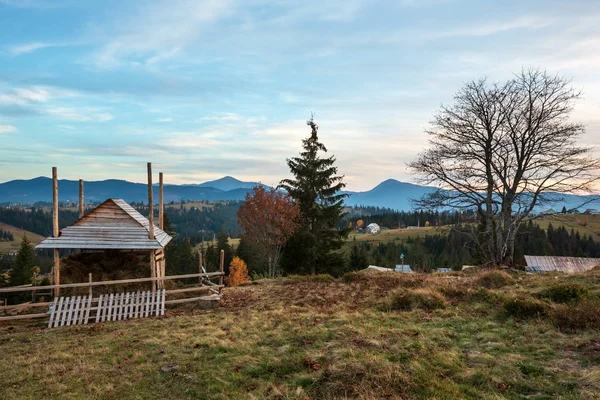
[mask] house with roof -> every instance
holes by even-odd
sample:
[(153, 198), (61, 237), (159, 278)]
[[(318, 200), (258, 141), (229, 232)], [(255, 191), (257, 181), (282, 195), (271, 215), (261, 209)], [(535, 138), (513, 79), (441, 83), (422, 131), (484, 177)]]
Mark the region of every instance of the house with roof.
[(375, 223), (371, 223), (365, 228), (365, 232), (369, 234), (376, 234), (380, 233), (381, 229), (379, 225)]

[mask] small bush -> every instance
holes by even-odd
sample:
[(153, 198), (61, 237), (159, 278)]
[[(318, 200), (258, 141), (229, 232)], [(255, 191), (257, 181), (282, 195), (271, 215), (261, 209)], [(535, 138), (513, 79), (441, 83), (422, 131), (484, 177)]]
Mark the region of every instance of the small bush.
[(445, 307), (447, 304), (446, 300), (443, 295), (436, 291), (425, 289), (417, 289), (413, 290), (400, 290), (392, 293), (390, 300), (390, 308), (394, 310), (411, 310), (417, 308), (427, 310), (431, 310)]
[(489, 289), (495, 289), (500, 288), (513, 283), (514, 279), (510, 275), (505, 272), (499, 271), (491, 271), (481, 275), (477, 280), (477, 282), (479, 285)]
[(245, 282), (251, 281), (248, 275), (247, 267), (246, 263), (239, 257), (234, 257), (230, 264), (230, 271), (229, 275), (224, 279), (228, 286), (237, 286)]
[(581, 301), (579, 304), (563, 305), (557, 307), (554, 311), (554, 324), (561, 329), (567, 330), (570, 329), (593, 329), (600, 330), (600, 302), (586, 299)]
[(560, 303), (575, 303), (580, 301), (584, 297), (588, 296), (588, 288), (584, 286), (576, 284), (559, 284), (550, 287), (546, 289), (539, 293), (540, 297), (549, 299), (555, 302)]
[(546, 315), (547, 313), (547, 306), (542, 302), (531, 297), (519, 296), (521, 297), (513, 297), (506, 300), (503, 305), (503, 309), (506, 314), (518, 318), (531, 318)]
[(366, 279), (364, 273), (361, 273), (356, 271), (352, 271), (344, 274), (343, 277), (344, 282), (350, 283), (352, 282), (356, 282), (365, 281)]
[(464, 300), (470, 294), (470, 290), (466, 287), (462, 286), (442, 286), (437, 289), (442, 295), (448, 299), (459, 300)]

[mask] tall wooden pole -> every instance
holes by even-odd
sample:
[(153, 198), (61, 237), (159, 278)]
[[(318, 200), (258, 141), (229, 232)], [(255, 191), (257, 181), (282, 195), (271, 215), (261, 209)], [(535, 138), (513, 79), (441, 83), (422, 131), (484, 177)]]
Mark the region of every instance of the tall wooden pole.
[(163, 174), (161, 171), (159, 174), (159, 228), (164, 231), (164, 197), (163, 178)]
[[(53, 237), (58, 239), (59, 233), (58, 210), (58, 183), (57, 168), (52, 166), (53, 195)], [(60, 256), (59, 249), (54, 249), (53, 256), (53, 285), (60, 285)], [(54, 296), (56, 297), (60, 295), (60, 289), (55, 287), (54, 292)]]
[(79, 218), (82, 218), (84, 215), (84, 183), (82, 179), (80, 179), (79, 182)]
[[(154, 226), (153, 203), (152, 173), (152, 166), (150, 162), (147, 163), (148, 185), (148, 200), (149, 218), (148, 216), (149, 224), (149, 239), (153, 240), (155, 238), (154, 233)], [(150, 256), (151, 277), (156, 277), (156, 260), (155, 251), (151, 250), (149, 254)], [(156, 281), (152, 281), (152, 291), (155, 292), (156, 290)]]
[[(223, 281), (224, 277), (223, 275), (224, 271), (224, 250), (221, 250), (220, 253), (220, 270), (221, 274), (219, 280), (219, 285), (223, 285)], [(219, 293), (221, 292), (221, 288), (219, 288)]]
[(154, 224), (153, 203), (153, 199), (152, 176), (152, 167), (151, 163), (147, 163), (148, 179), (148, 193), (149, 223), (149, 239), (154, 239)]

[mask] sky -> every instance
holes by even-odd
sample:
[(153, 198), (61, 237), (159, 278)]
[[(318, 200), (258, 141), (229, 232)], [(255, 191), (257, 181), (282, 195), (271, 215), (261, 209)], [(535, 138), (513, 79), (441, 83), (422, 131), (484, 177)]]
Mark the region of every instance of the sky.
[(492, 82), (507, 80), (523, 68), (538, 68), (570, 78), (574, 87), (584, 91), (571, 116), (588, 127), (581, 143), (595, 147), (600, 144), (600, 1), (512, 0), (329, 0), (325, 1), (241, 0), (98, 1), (0, 0), (0, 182), (51, 175), (51, 166), (58, 166), (59, 178), (88, 180), (123, 179), (143, 183), (148, 161), (165, 174), (165, 183), (198, 183), (226, 176), (273, 185), (290, 175), (285, 160), (301, 151), (301, 139), (311, 133), (305, 122), (314, 113), (322, 141), (335, 156), (349, 190), (368, 190), (387, 178), (413, 181), (405, 165), (429, 144), (425, 129), (441, 104), (451, 104), (453, 96), (466, 81), (487, 77)]

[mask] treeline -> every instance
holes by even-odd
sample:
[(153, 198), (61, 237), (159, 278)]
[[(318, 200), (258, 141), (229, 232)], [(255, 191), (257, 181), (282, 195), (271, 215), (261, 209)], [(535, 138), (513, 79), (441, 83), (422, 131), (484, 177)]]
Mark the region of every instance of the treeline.
[[(52, 214), (41, 208), (32, 207), (31, 209), (0, 207), (0, 222), (1, 222), (38, 234), (45, 237), (52, 235)], [(79, 216), (78, 211), (59, 209), (59, 226), (61, 229), (71, 224), (77, 220)]]
[(9, 242), (14, 241), (14, 235), (10, 232), (0, 229), (0, 241)]
[[(193, 246), (203, 241), (211, 240), (223, 230), (232, 237), (239, 237), (239, 231), (236, 214), (241, 202), (233, 201), (216, 203), (211, 207), (198, 208), (174, 207), (166, 207), (165, 213), (171, 219), (173, 231), (176, 235), (182, 238), (188, 236)], [(8, 224), (46, 237), (52, 235), (52, 213), (42, 208), (16, 208), (0, 207), (0, 222)], [(59, 209), (59, 225), (61, 229), (72, 224), (79, 218), (78, 211)], [(144, 215), (148, 216), (148, 209), (146, 205), (133, 203), (134, 208)], [(155, 206), (155, 216), (158, 217), (158, 211)], [(2, 240), (2, 234), (0, 230), (0, 240)]]
[[(350, 254), (349, 263), (351, 269), (362, 269), (369, 265), (374, 265), (391, 268), (400, 263), (400, 255), (405, 254), (404, 264), (411, 265), (412, 270), (421, 271), (428, 271), (442, 267), (458, 270), (464, 265), (480, 265), (481, 259), (473, 238), (476, 233), (471, 226), (458, 225), (450, 229), (448, 235), (427, 235), (410, 238), (402, 242), (391, 241), (386, 243), (353, 242)], [(519, 229), (515, 244), (516, 263), (519, 267), (524, 265), (523, 255), (566, 256), (600, 258), (600, 243), (595, 241), (588, 235), (582, 235), (572, 229), (568, 230), (563, 226), (555, 228), (550, 224), (547, 231), (530, 221)]]
[(350, 222), (354, 228), (358, 221), (362, 220), (365, 226), (371, 223), (375, 223), (382, 227), (386, 227), (392, 229), (405, 228), (411, 226), (440, 226), (458, 224), (468, 222), (473, 220), (474, 216), (473, 212), (469, 211), (464, 212), (456, 211), (426, 211), (422, 210), (405, 212), (406, 211), (396, 211), (388, 209), (382, 209), (378, 207), (354, 207), (346, 215), (344, 219), (344, 225), (348, 226)]

